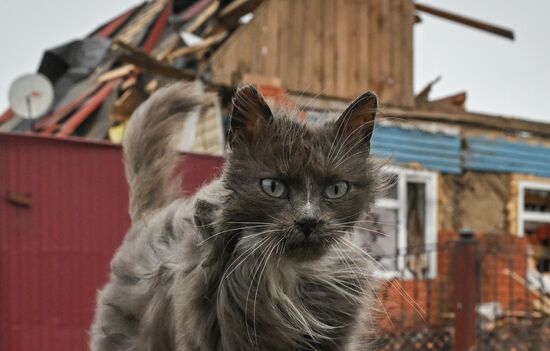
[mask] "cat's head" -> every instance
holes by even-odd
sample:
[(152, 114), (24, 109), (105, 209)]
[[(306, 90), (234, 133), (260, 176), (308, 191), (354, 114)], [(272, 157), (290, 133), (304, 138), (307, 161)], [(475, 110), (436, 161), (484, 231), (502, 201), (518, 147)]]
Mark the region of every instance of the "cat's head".
[(365, 93), (352, 102), (339, 118), (317, 123), (309, 123), (300, 120), (290, 112), (282, 110), (274, 113), (254, 86), (246, 86), (239, 89), (234, 97), (229, 138), (230, 149), (225, 170), (225, 184), (232, 194), (225, 210), (225, 220), (232, 223), (232, 227), (241, 229), (237, 245), (244, 247), (261, 246), (265, 249), (273, 249), (288, 257), (308, 259), (320, 256), (332, 245), (343, 245), (340, 239), (350, 233), (354, 223), (368, 210), (373, 200), (376, 175), (368, 158), (372, 133), (378, 104), (377, 97), (371, 92)]

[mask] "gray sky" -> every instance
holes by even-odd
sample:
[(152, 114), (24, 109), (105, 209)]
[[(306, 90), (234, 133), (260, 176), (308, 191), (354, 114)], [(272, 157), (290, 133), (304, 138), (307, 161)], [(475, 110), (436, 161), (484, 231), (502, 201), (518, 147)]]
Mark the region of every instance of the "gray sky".
[[(515, 31), (516, 38), (514, 42), (433, 17), (427, 14), (422, 14), (423, 22), (415, 26), (415, 91), (419, 90), (429, 81), (440, 75), (444, 78), (438, 83), (433, 91), (433, 98), (468, 90), (467, 108), (471, 110), (541, 120), (550, 122), (550, 38), (550, 1), (539, 0), (423, 0), (421, 2), (511, 28)], [(81, 37), (108, 19), (115, 16), (132, 5), (142, 2), (138, 0), (0, 0), (0, 46), (2, 53), (0, 69), (0, 108), (7, 106), (7, 91), (10, 84), (19, 74), (36, 71), (44, 49)]]

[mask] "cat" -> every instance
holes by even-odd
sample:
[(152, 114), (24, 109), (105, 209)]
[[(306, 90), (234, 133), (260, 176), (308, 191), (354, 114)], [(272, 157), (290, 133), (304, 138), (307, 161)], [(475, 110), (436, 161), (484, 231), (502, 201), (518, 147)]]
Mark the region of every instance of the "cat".
[(194, 196), (183, 198), (178, 186), (181, 182), (174, 173), (180, 157), (177, 151), (178, 134), (186, 117), (205, 106), (199, 83), (178, 83), (158, 91), (136, 110), (128, 124), (123, 146), (126, 174), (130, 189), (130, 213), (132, 225), (111, 263), (110, 281), (98, 294), (95, 318), (91, 328), (91, 350), (228, 351), (266, 350), (369, 350), (365, 336), (374, 327), (373, 306), (374, 287), (369, 260), (351, 240), (353, 228), (371, 208), (379, 179), (376, 167), (369, 157), (371, 137), (379, 101), (374, 93), (366, 92), (351, 103), (339, 118), (317, 123), (302, 121), (287, 110), (271, 108), (253, 85), (238, 88), (233, 98), (227, 154), (221, 177), (202, 187)]

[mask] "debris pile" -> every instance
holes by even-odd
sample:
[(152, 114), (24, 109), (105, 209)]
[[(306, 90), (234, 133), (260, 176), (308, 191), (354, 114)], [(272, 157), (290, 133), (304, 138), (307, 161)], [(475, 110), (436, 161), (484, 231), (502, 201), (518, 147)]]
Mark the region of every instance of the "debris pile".
[[(158, 88), (177, 80), (209, 80), (209, 58), (224, 41), (242, 24), (253, 18), (252, 11), (262, 2), (258, 0), (155, 0), (145, 2), (129, 10), (104, 24), (81, 40), (77, 40), (46, 51), (37, 71), (48, 78), (54, 86), (54, 101), (49, 113), (33, 121), (18, 116), (9, 110), (0, 116), (0, 131), (31, 131), (39, 134), (59, 137), (76, 136), (98, 139), (108, 139), (115, 143), (121, 143), (125, 126), (135, 108)], [(224, 106), (221, 101), (224, 90), (230, 95), (230, 88), (207, 86), (213, 104), (185, 127), (182, 149), (221, 155), (223, 147), (224, 129), (223, 124)]]

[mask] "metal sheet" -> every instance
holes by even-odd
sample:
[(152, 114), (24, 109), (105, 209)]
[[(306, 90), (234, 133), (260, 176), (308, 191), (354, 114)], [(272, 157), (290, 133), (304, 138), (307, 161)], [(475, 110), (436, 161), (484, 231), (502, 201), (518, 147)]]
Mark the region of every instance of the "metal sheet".
[(512, 141), (504, 139), (491, 139), (483, 137), (466, 137), (466, 147), (464, 151), (464, 168), (469, 170), (532, 174), (546, 177), (550, 177), (550, 147), (540, 144), (531, 144), (523, 142)]
[[(127, 186), (124, 177), (120, 147), (101, 142), (92, 142), (75, 139), (58, 139), (37, 136), (0, 133), (0, 254), (0, 350), (21, 351), (61, 351), (86, 350), (88, 341), (87, 332), (92, 319), (96, 292), (107, 280), (110, 260), (129, 225), (127, 210)], [(192, 192), (202, 183), (219, 172), (223, 160), (217, 157), (188, 155), (182, 164), (185, 174), (184, 187), (187, 192)], [(32, 203), (30, 208), (19, 207), (5, 200), (8, 192), (29, 195)]]
[(440, 133), (432, 133), (420, 130), (400, 128), (393, 126), (377, 126), (374, 132), (372, 144), (372, 151), (373, 155), (390, 159), (391, 163), (402, 164), (418, 163), (428, 169), (451, 173), (461, 173), (461, 141), (459, 135), (451, 135)]

